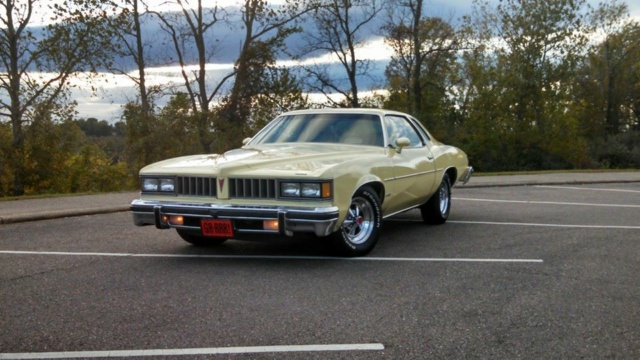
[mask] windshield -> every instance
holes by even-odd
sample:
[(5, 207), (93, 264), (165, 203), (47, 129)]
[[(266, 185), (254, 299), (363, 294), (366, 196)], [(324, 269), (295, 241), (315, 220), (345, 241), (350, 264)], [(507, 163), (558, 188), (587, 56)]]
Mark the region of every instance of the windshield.
[(284, 143), (300, 142), (353, 144), (375, 146), (383, 146), (383, 133), (380, 116), (370, 114), (300, 114), (280, 117), (272, 123), (251, 142), (255, 144)]

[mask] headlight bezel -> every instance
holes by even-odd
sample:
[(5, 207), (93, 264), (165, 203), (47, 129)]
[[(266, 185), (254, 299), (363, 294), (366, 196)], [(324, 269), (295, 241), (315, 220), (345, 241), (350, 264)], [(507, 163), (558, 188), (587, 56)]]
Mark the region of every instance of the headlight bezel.
[(284, 200), (329, 200), (333, 199), (333, 181), (326, 179), (311, 180), (287, 179), (278, 181), (278, 198)]
[(159, 194), (176, 195), (176, 176), (145, 176), (140, 176), (140, 188), (142, 193), (153, 194)]

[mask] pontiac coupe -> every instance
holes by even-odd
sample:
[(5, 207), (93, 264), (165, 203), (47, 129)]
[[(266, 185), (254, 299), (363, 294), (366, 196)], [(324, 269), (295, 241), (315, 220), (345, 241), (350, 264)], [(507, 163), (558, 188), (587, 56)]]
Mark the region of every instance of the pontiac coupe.
[(219, 154), (194, 155), (170, 159), (146, 166), (140, 171), (141, 197), (131, 203), (135, 226), (154, 225), (159, 229), (175, 229), (181, 238), (194, 245), (209, 245), (220, 244), (228, 239), (260, 238), (268, 239), (267, 235), (288, 236), (307, 233), (329, 242), (342, 256), (361, 256), (371, 252), (379, 238), (383, 219), (418, 207), (425, 224), (445, 224), (450, 212), (452, 187), (458, 183), (466, 183), (474, 172), (465, 153), (460, 149), (440, 143), (412, 116), (399, 112), (376, 109), (323, 109), (294, 111), (282, 114), (268, 124), (252, 138), (245, 139), (242, 147)]

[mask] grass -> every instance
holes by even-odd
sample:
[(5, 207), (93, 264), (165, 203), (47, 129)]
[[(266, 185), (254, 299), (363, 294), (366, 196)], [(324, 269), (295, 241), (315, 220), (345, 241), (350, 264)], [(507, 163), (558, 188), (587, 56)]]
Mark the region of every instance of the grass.
[[(474, 172), (473, 177), (504, 176), (529, 175), (559, 174), (564, 173), (599, 173), (618, 172), (633, 173), (640, 172), (640, 169), (595, 169), (591, 170), (585, 169), (577, 170), (549, 170), (527, 171), (513, 171), (491, 172)], [(82, 193), (52, 194), (43, 194), (19, 196), (14, 196), (0, 197), (0, 202), (5, 201), (23, 200), (32, 199), (40, 199), (64, 197), (74, 196), (93, 195), (103, 194), (104, 193), (92, 192), (84, 192)], [(129, 192), (138, 191), (135, 189), (128, 190), (123, 190), (119, 192)]]
[[(0, 202), (7, 201), (23, 200), (36, 199), (40, 199), (57, 198), (75, 196), (94, 195), (107, 194), (109, 193), (89, 192), (84, 192), (80, 193), (74, 193), (52, 194), (41, 194), (18, 196), (12, 196), (0, 197)], [(133, 189), (131, 190), (123, 190), (119, 192), (133, 192), (137, 190)], [(120, 193), (118, 192), (112, 192), (115, 193)]]
[(603, 173), (620, 172), (631, 173), (640, 172), (640, 169), (578, 169), (576, 170), (552, 170), (518, 171), (487, 172), (474, 172), (473, 176), (480, 176), (478, 177), (487, 176), (500, 176), (523, 175), (537, 175), (550, 174), (573, 173)]

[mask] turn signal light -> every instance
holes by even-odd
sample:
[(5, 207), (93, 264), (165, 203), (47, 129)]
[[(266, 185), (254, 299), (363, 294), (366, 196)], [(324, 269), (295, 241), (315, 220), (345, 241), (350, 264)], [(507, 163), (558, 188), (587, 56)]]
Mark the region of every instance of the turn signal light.
[(173, 225), (183, 225), (184, 223), (184, 217), (180, 215), (173, 215), (169, 217), (169, 222)]
[(327, 182), (325, 182), (321, 184), (322, 197), (325, 198), (330, 198), (332, 197), (331, 188), (331, 183)]
[(264, 220), (263, 223), (263, 229), (266, 230), (273, 230), (275, 231), (279, 230), (279, 225), (278, 220)]

